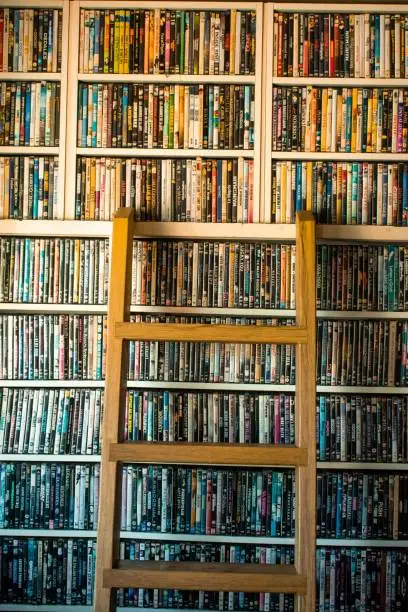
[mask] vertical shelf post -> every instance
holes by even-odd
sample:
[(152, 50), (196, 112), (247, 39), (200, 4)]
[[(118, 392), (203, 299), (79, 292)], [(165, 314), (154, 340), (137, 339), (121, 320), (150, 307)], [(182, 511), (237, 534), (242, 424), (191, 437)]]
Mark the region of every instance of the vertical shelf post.
[(301, 212), (296, 215), (296, 325), (307, 329), (308, 338), (306, 343), (297, 345), (296, 358), (296, 445), (308, 449), (308, 465), (297, 467), (296, 478), (295, 565), (298, 572), (307, 577), (307, 594), (296, 598), (296, 612), (315, 612), (315, 543), (316, 531), (315, 527), (316, 515), (316, 443), (315, 420), (316, 390), (316, 342), (315, 265), (315, 224), (312, 212)]

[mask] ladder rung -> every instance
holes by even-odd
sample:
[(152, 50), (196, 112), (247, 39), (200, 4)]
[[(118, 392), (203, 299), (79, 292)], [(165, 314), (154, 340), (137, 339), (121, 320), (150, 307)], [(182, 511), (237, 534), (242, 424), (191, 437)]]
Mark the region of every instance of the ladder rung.
[(307, 465), (308, 457), (307, 448), (301, 448), (291, 445), (233, 444), (175, 442), (124, 442), (124, 443), (110, 443), (109, 456), (110, 461), (144, 463), (187, 464), (194, 464), (254, 466), (283, 466), (294, 467)]
[(162, 341), (220, 342), (235, 343), (264, 343), (287, 344), (305, 344), (307, 340), (307, 329), (293, 326), (287, 327), (240, 325), (220, 325), (163, 323), (142, 323), (116, 322), (115, 327), (115, 338), (129, 340)]
[(307, 582), (306, 577), (298, 574), (294, 566), (217, 563), (142, 561), (120, 561), (117, 569), (105, 569), (103, 573), (103, 587), (108, 588), (115, 588), (138, 587), (142, 588), (202, 590), (225, 591), (239, 592), (243, 590), (247, 592), (261, 592), (306, 594)]

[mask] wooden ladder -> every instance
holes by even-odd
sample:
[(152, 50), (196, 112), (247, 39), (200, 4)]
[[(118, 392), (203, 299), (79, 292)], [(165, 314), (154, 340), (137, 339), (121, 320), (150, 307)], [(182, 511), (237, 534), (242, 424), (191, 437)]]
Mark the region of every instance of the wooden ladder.
[[(315, 612), (315, 501), (316, 497), (315, 376), (315, 222), (310, 212), (298, 213), (296, 223), (296, 326), (287, 327), (143, 323), (129, 323), (133, 237), (141, 235), (131, 209), (119, 209), (114, 218), (109, 300), (106, 386), (96, 571), (95, 608), (96, 612), (107, 612), (116, 609), (115, 589), (133, 587), (156, 589), (174, 589), (247, 592), (295, 593), (297, 612)], [(281, 445), (130, 442), (121, 442), (125, 401), (127, 365), (127, 340), (247, 343), (276, 343), (296, 345), (296, 446)], [(119, 465), (123, 462), (223, 466), (286, 466), (296, 468), (296, 516), (295, 565), (289, 566), (219, 563), (119, 561), (120, 525)], [(245, 240), (245, 226), (242, 235)]]

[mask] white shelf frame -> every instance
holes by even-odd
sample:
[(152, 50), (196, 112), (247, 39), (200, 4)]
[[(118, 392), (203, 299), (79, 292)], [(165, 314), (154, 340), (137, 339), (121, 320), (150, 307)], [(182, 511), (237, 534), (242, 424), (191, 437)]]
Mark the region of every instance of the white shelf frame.
[[(203, 307), (163, 306), (132, 305), (129, 309), (131, 313), (173, 314), (178, 315), (189, 314), (199, 316), (235, 316), (244, 317), (249, 316), (261, 318), (294, 318), (297, 311), (290, 309), (263, 309)], [(21, 313), (48, 313), (52, 314), (59, 313), (88, 314), (107, 314), (107, 304), (101, 304), (44, 303), (6, 302), (0, 302), (0, 312)], [(408, 319), (408, 311), (326, 311), (319, 310), (316, 314), (316, 319), (363, 320), (385, 319), (390, 320), (403, 320)]]
[[(214, 390), (214, 384), (219, 391), (233, 391), (286, 392), (291, 393), (295, 391), (295, 385), (283, 384), (212, 382), (190, 382), (182, 381), (178, 382), (168, 381), (136, 381), (128, 380), (126, 386), (130, 389), (166, 389), (207, 390)], [(49, 388), (93, 388), (104, 388), (105, 380), (20, 380), (0, 379), (0, 387)], [(322, 394), (350, 394), (355, 395), (359, 394), (380, 395), (407, 395), (408, 387), (362, 386), (333, 386), (317, 385), (316, 392)]]
[[(255, 223), (251, 224), (233, 223), (142, 222), (138, 222), (136, 238), (150, 238), (154, 239), (165, 238), (183, 239), (261, 241), (294, 242), (296, 237), (295, 224), (277, 224)], [(0, 236), (41, 236), (91, 238), (110, 237), (112, 232), (112, 221), (46, 220), (31, 220), (1, 219), (0, 224)], [(402, 244), (408, 243), (408, 227), (401, 227), (374, 225), (317, 225), (316, 230), (318, 242), (338, 244), (349, 244), (355, 242), (397, 243)]]
[(355, 461), (353, 462), (317, 461), (317, 468), (321, 470), (341, 470), (348, 471), (346, 470), (363, 471), (399, 471), (403, 472), (408, 471), (408, 463), (401, 463), (363, 462)]
[(100, 455), (82, 455), (78, 454), (72, 455), (64, 454), (66, 455), (58, 454), (27, 454), (5, 453), (0, 453), (0, 463), (7, 462), (11, 462), (18, 463), (22, 462), (39, 463), (100, 463), (101, 457)]

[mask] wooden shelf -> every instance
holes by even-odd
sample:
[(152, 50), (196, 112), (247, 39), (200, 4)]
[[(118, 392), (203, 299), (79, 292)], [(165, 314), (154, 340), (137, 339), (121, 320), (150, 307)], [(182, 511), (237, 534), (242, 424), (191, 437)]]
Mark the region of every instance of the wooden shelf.
[(390, 153), (376, 152), (371, 153), (355, 152), (305, 152), (291, 151), (287, 152), (281, 151), (273, 151), (271, 155), (273, 160), (295, 160), (293, 161), (314, 160), (343, 161), (359, 160), (362, 161), (378, 161), (385, 162), (408, 161), (408, 153), (402, 153), (394, 152)]
[[(346, 78), (328, 77), (281, 77), (273, 76), (273, 85), (286, 86), (305, 86), (309, 85), (313, 86), (334, 87), (362, 87), (366, 88), (387, 87), (407, 87), (407, 79), (401, 78), (378, 78), (350, 77)], [(392, 155), (399, 155), (397, 152)], [(335, 10), (337, 13), (337, 8)]]
[(37, 380), (26, 380), (0, 379), (0, 387), (15, 387), (19, 388), (23, 387), (32, 388), (103, 388), (105, 384), (104, 380)]
[[(182, 315), (189, 314), (197, 316), (208, 316), (215, 317), (228, 316), (266, 318), (294, 318), (297, 310), (285, 309), (223, 308), (217, 307), (157, 306), (133, 305), (129, 308), (131, 313), (146, 313)], [(27, 312), (42, 313), (107, 314), (108, 308), (106, 304), (66, 304), (13, 302), (0, 302), (0, 312), (23, 313)], [(360, 320), (385, 319), (389, 320), (408, 319), (408, 311), (349, 311), (321, 310), (316, 313), (317, 319)]]
[(241, 591), (244, 583), (246, 592), (287, 592), (299, 594), (306, 594), (307, 577), (299, 575), (294, 566), (284, 566), (249, 564), (168, 562), (154, 561), (119, 561), (117, 569), (105, 569), (103, 573), (103, 587), (116, 588), (136, 587), (151, 588), (166, 588), (196, 590), (207, 590), (209, 585), (215, 591)]
[(149, 442), (126, 442), (117, 444), (111, 443), (109, 451), (109, 461), (123, 462), (181, 464), (206, 465), (255, 466), (282, 466), (291, 467), (307, 465), (307, 449), (287, 445), (233, 444), (171, 442), (167, 443)]
[(250, 325), (224, 325), (169, 323), (116, 323), (114, 335), (116, 339), (130, 340), (190, 342), (202, 342), (251, 343), (303, 344), (307, 342), (307, 330), (299, 327), (256, 326)]
[[(164, 222), (136, 222), (135, 238), (164, 238), (198, 240), (231, 240), (293, 242), (296, 236), (295, 224), (266, 224), (262, 223), (252, 224), (230, 223)], [(91, 238), (99, 238), (110, 237), (112, 230), (112, 221), (44, 220), (27, 220), (1, 219), (0, 224), (0, 234), (4, 236), (41, 236)], [(328, 242), (342, 241), (348, 244), (355, 241), (383, 243), (387, 242), (408, 243), (408, 227), (379, 226), (369, 225), (316, 225), (317, 240)]]
[(120, 533), (121, 540), (159, 541), (168, 541), (204, 543), (237, 544), (269, 545), (286, 546), (294, 546), (294, 538), (282, 537), (256, 536), (228, 535), (204, 535), (165, 533), (141, 532), (122, 531)]
[(203, 83), (218, 84), (236, 84), (255, 84), (256, 79), (254, 75), (232, 75), (228, 74), (222, 75), (203, 75), (181, 74), (138, 74), (136, 73), (128, 74), (108, 73), (110, 74), (100, 73), (78, 73), (78, 82), (100, 83), (109, 82), (134, 83), (175, 84)]
[[(28, 81), (61, 81), (61, 73), (57, 72), (14, 72), (0, 71), (0, 81)], [(9, 6), (9, 2), (7, 0), (7, 6)], [(21, 8), (21, 2), (20, 5)]]
[(323, 538), (317, 538), (317, 546), (336, 547), (382, 548), (408, 548), (408, 540), (394, 540), (372, 539), (368, 540), (360, 539), (345, 539)]
[(383, 2), (375, 4), (369, 2), (351, 3), (343, 4), (339, 3), (335, 0), (318, 0), (318, 3), (293, 3), (279, 2), (273, 4), (274, 11), (293, 12), (311, 12), (315, 13), (321, 12), (358, 13), (362, 12), (381, 13), (395, 13), (406, 12), (406, 4), (397, 4), (392, 2), (392, 0), (383, 0)]
[(323, 470), (349, 470), (362, 471), (366, 470), (373, 471), (408, 471), (408, 463), (389, 463), (361, 462), (357, 460), (353, 462), (345, 462), (317, 461), (317, 468)]
[(0, 528), (0, 537), (14, 537), (12, 538), (21, 537), (56, 538), (95, 538), (97, 533), (95, 530), (53, 529), (24, 529), (14, 528), (10, 529)]
[(20, 155), (35, 156), (40, 155), (49, 156), (58, 155), (60, 151), (59, 147), (33, 146), (0, 146), (0, 155)]
[(213, 391), (235, 391), (240, 392), (251, 391), (255, 391), (267, 393), (280, 392), (295, 392), (295, 385), (284, 384), (256, 383), (212, 382), (188, 382), (183, 381), (177, 382), (155, 381), (127, 381), (126, 388), (147, 389), (173, 389)]
[(197, 157), (214, 158), (254, 158), (254, 149), (189, 149), (151, 148), (153, 149), (136, 147), (116, 148), (90, 147), (77, 147), (76, 152), (77, 156), (132, 157), (141, 157), (178, 158), (193, 158)]
[(332, 393), (359, 394), (386, 395), (393, 394), (406, 395), (408, 392), (408, 387), (396, 387), (374, 386), (342, 386), (338, 385), (334, 386), (321, 385), (317, 385), (317, 393)]
[(101, 459), (100, 455), (78, 455), (80, 454), (73, 455), (51, 454), (28, 454), (6, 453), (0, 453), (0, 462), (13, 462), (56, 463), (99, 463)]

